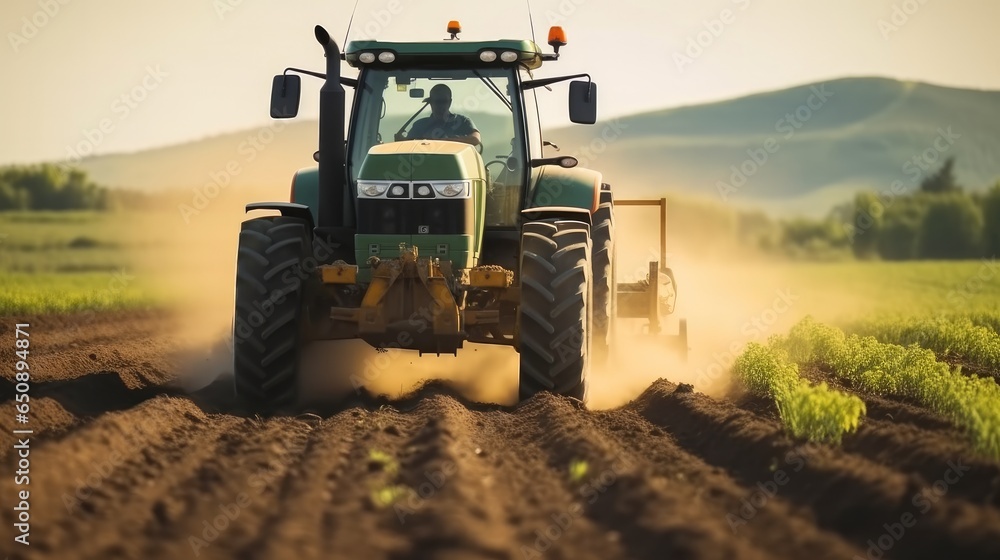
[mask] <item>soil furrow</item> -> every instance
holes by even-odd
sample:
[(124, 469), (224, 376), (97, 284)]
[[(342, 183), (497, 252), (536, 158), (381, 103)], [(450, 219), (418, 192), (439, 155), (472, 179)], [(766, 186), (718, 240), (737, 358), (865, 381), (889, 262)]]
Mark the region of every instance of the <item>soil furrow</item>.
[(267, 531), (261, 531), (257, 540), (245, 547), (242, 555), (247, 558), (267, 559), (286, 556), (300, 559), (321, 558), (387, 558), (388, 552), (402, 545), (394, 539), (366, 539), (364, 535), (377, 533), (381, 521), (373, 518), (368, 479), (373, 473), (369, 456), (373, 448), (394, 449), (397, 438), (382, 432), (373, 417), (380, 414), (358, 409), (351, 409), (324, 420), (312, 419), (314, 426), (302, 459), (292, 466), (288, 474), (284, 500), (276, 505)]
[(266, 532), (273, 512), (286, 503), (289, 472), (302, 458), (311, 427), (307, 423), (288, 418), (275, 418), (266, 420), (238, 419), (220, 440), (218, 449), (203, 460), (196, 470), (182, 480), (175, 480), (169, 493), (160, 497), (157, 505), (157, 516), (146, 523), (142, 531), (145, 544), (140, 557), (148, 559), (201, 558), (230, 558), (256, 541), (262, 530)]
[[(798, 558), (804, 555), (814, 558), (847, 558), (856, 551), (840, 538), (796, 517), (800, 513), (782, 500), (755, 487), (743, 488), (719, 469), (706, 464), (677, 445), (668, 434), (628, 409), (580, 415), (582, 425), (557, 436), (566, 440), (568, 446), (587, 457), (597, 457), (598, 469), (601, 456), (615, 456), (629, 466), (622, 479), (623, 485), (612, 484), (608, 488), (609, 498), (622, 502), (591, 510), (597, 517), (626, 536), (624, 543), (648, 543), (645, 548), (629, 547), (637, 557), (647, 557), (664, 550), (687, 557), (724, 556), (775, 558)], [(544, 416), (567, 416), (566, 404), (545, 407)], [(755, 508), (748, 504), (762, 498), (766, 500), (768, 508)], [(603, 470), (600, 480), (613, 478), (613, 470)], [(675, 533), (683, 527), (683, 539)], [(636, 511), (633, 516), (625, 515), (626, 511)]]
[(455, 399), (440, 393), (423, 400), (409, 414), (421, 419), (414, 429), (408, 430), (401, 452), (399, 475), (396, 480), (405, 489), (401, 498), (393, 504), (397, 531), (409, 544), (409, 550), (396, 554), (395, 558), (411, 558), (417, 555), (427, 558), (464, 558), (503, 559), (517, 557), (515, 531), (507, 522), (500, 494), (506, 489), (497, 486), (490, 467), (491, 453), (484, 449), (495, 448), (494, 443), (475, 430), (475, 424), (481, 413), (472, 412)]
[(800, 505), (811, 507), (818, 525), (842, 534), (863, 550), (889, 532), (885, 539), (890, 556), (939, 557), (958, 555), (964, 558), (1000, 558), (1000, 511), (984, 508), (947, 497), (948, 481), (959, 485), (968, 468), (963, 457), (955, 457), (949, 471), (940, 473), (941, 488), (923, 487), (917, 477), (900, 474), (877, 464), (826, 446), (816, 445), (799, 446), (785, 437), (777, 424), (763, 420), (728, 403), (716, 401), (699, 394), (674, 392), (677, 387), (661, 379), (629, 406), (650, 421), (667, 429), (681, 444), (710, 463), (722, 467), (747, 484), (773, 479), (775, 466), (791, 465), (792, 471), (781, 495)]
[[(595, 522), (585, 514), (590, 495), (581, 495), (579, 486), (570, 482), (569, 462), (554, 461), (548, 452), (549, 443), (539, 436), (559, 426), (541, 424), (537, 408), (530, 401), (511, 412), (496, 410), (477, 414), (467, 422), (475, 435), (473, 440), (480, 451), (484, 482), (489, 485), (489, 492), (482, 498), (499, 502), (504, 513), (503, 519), (511, 532), (514, 558), (579, 559), (626, 558), (618, 533)], [(556, 424), (567, 423), (571, 418), (561, 418)]]
[[(1000, 464), (983, 457), (973, 449), (967, 437), (950, 425), (947, 430), (933, 430), (922, 428), (911, 422), (895, 422), (890, 414), (883, 414), (876, 418), (866, 414), (857, 432), (844, 437), (841, 449), (902, 473), (921, 477), (928, 485), (949, 468), (948, 462), (957, 457), (963, 457), (971, 470), (963, 478), (962, 484), (953, 486), (949, 493), (954, 497), (959, 497), (975, 504), (1000, 506)], [(737, 406), (762, 418), (779, 422), (773, 401), (753, 396), (743, 396), (738, 399)]]
[[(744, 396), (715, 400), (661, 380), (624, 408), (590, 412), (573, 400), (541, 394), (513, 408), (470, 403), (442, 384), (428, 384), (403, 399), (389, 400), (365, 394), (295, 417), (255, 418), (232, 398), (232, 379), (220, 379), (188, 396), (163, 380), (216, 373), (201, 355), (178, 353), (165, 314), (135, 312), (27, 318), (32, 323), (31, 452), (31, 549), (0, 543), (0, 558), (241, 559), (507, 559), (812, 558), (1000, 558), (1000, 463), (976, 455), (963, 433), (936, 414), (903, 400), (861, 394), (869, 410), (865, 422), (839, 446), (802, 444), (785, 437), (772, 403)], [(13, 416), (15, 390), (9, 370), (0, 377), (0, 416)], [(18, 459), (11, 434), (0, 434), (0, 463), (12, 471)], [(820, 369), (806, 367), (802, 375), (844, 388)], [(4, 504), (15, 492), (13, 476), (0, 479)], [(0, 522), (12, 526), (15, 512), (4, 507)], [(10, 347), (0, 348), (0, 364), (13, 358)]]
[[(154, 400), (127, 412), (105, 415), (90, 425), (69, 433), (62, 439), (41, 444), (32, 452), (32, 480), (44, 484), (44, 491), (33, 492), (32, 507), (35, 512), (35, 553), (56, 558), (88, 558), (99, 552), (113, 556), (140, 544), (133, 539), (139, 519), (153, 515), (151, 500), (170, 493), (172, 481), (195, 469), (200, 461), (212, 453), (214, 440), (227, 431), (235, 419), (210, 422), (204, 414), (185, 400), (163, 398)], [(109, 531), (93, 532), (93, 526), (115, 528)]]

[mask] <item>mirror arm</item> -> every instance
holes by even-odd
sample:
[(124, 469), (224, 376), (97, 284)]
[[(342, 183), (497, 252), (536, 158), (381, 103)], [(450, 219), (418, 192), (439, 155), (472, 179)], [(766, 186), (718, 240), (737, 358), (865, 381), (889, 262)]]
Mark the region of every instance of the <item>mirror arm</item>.
[[(307, 70), (290, 67), (284, 70), (283, 74), (287, 75), (289, 72), (293, 72), (314, 77), (325, 80), (327, 74)], [(356, 79), (341, 77), (340, 80), (342, 84), (348, 86), (356, 88), (358, 84)]]
[(592, 82), (592, 78), (589, 74), (583, 73), (585, 74), (580, 74), (557, 77), (549, 78), (544, 78), (533, 80), (525, 81), (521, 83), (521, 88), (523, 91), (564, 81), (576, 78), (584, 77), (587, 78), (588, 83)]

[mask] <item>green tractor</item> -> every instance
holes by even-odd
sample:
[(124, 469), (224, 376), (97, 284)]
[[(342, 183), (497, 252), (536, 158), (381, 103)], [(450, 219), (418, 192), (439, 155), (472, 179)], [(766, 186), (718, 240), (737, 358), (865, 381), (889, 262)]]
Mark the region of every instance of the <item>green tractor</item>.
[[(546, 61), (555, 61), (567, 40), (559, 26), (549, 31), (550, 54), (529, 40), (410, 42), (352, 41), (343, 53), (324, 28), (317, 26), (314, 33), (326, 55), (326, 74), (290, 68), (273, 79), (271, 118), (293, 118), (298, 112), (302, 74), (321, 78), (318, 167), (300, 170), (293, 177), (290, 202), (250, 203), (246, 211), (270, 210), (280, 214), (245, 220), (240, 233), (237, 264), (234, 330), (235, 392), (255, 410), (267, 413), (291, 407), (297, 401), (302, 349), (312, 341), (360, 338), (377, 349), (409, 349), (421, 353), (456, 354), (465, 342), (511, 346), (519, 352), (519, 397), (524, 400), (543, 390), (585, 400), (590, 362), (608, 358), (614, 316), (649, 319), (649, 333), (658, 333), (661, 315), (672, 312), (675, 295), (672, 272), (653, 261), (647, 280), (618, 286), (615, 280), (615, 224), (613, 191), (598, 172), (578, 167), (574, 157), (542, 157), (543, 144), (534, 90), (569, 80), (569, 117), (574, 123), (595, 124), (597, 116), (597, 85), (586, 75), (536, 79), (531, 76)], [(347, 123), (344, 85), (354, 90), (351, 118)], [(342, 59), (359, 71), (357, 79), (340, 76)], [(686, 327), (670, 343), (686, 352)], [(349, 375), (342, 364), (330, 363), (331, 375)], [(456, 40), (461, 28), (451, 21), (447, 30)]]

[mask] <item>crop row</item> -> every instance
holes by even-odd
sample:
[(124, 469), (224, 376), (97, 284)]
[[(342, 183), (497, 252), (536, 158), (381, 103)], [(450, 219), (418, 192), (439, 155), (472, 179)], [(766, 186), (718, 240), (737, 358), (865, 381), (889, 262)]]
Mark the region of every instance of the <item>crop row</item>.
[(814, 386), (799, 376), (798, 365), (790, 362), (783, 350), (751, 342), (734, 363), (733, 375), (753, 393), (774, 400), (784, 426), (791, 435), (814, 441), (839, 442), (844, 434), (853, 432), (858, 428), (861, 418), (865, 413), (865, 405), (861, 399), (829, 388), (824, 382)]
[(912, 399), (927, 408), (944, 416), (968, 433), (975, 447), (981, 452), (995, 458), (1000, 458), (1000, 386), (992, 379), (964, 375), (936, 359), (932, 351), (914, 346), (907, 347), (881, 342), (872, 336), (847, 335), (841, 330), (806, 319), (795, 326), (786, 337), (775, 339), (772, 343), (776, 350), (784, 350), (792, 362), (821, 364), (858, 390), (874, 394)]
[(905, 346), (916, 345), (932, 350), (939, 355), (957, 357), (981, 370), (992, 371), (1000, 370), (1000, 336), (991, 323), (993, 315), (983, 314), (972, 317), (912, 319), (870, 320), (855, 325), (851, 330), (858, 335), (874, 337), (883, 342)]
[(1000, 335), (1000, 310), (990, 312), (988, 311), (979, 311), (966, 314), (966, 317), (975, 325), (989, 328)]

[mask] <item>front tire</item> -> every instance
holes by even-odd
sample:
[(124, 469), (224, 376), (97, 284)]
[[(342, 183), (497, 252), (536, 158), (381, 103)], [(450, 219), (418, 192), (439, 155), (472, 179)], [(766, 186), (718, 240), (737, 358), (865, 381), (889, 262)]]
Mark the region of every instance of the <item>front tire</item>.
[(520, 271), (521, 299), (518, 311), (518, 347), (520, 354), (519, 383), (519, 398), (524, 401), (542, 390), (585, 400), (587, 391), (586, 379), (589, 368), (592, 317), (591, 310), (591, 244), (589, 226), (581, 222), (565, 220), (527, 222), (523, 227)]
[(615, 224), (612, 191), (601, 191), (600, 196), (600, 204), (593, 216), (592, 241), (592, 250), (593, 318), (593, 346), (595, 361), (602, 364), (608, 360), (613, 336), (612, 325), (616, 312), (616, 283), (614, 263), (615, 247)]
[(306, 221), (295, 218), (278, 216), (257, 218), (243, 222), (240, 234), (237, 264), (234, 333), (234, 380), (236, 394), (256, 412), (267, 413), (292, 406), (297, 399), (300, 350), (305, 338), (307, 318), (304, 305), (307, 284), (302, 263), (311, 255), (312, 237)]

